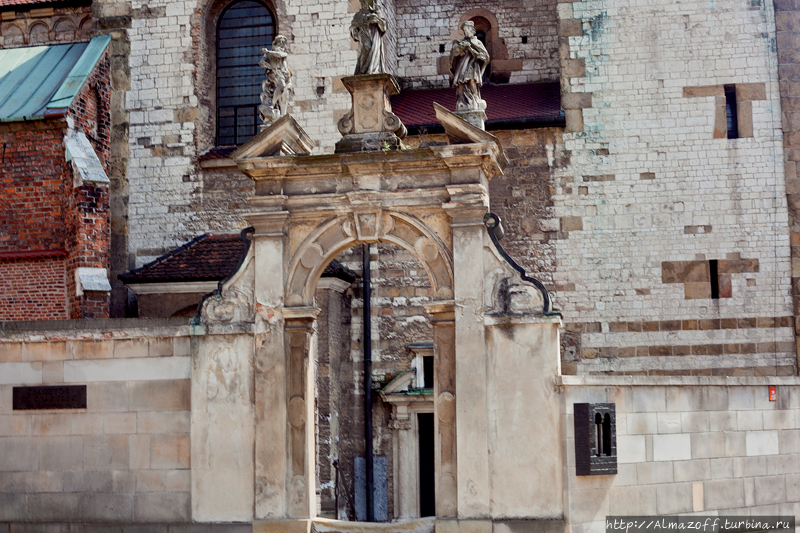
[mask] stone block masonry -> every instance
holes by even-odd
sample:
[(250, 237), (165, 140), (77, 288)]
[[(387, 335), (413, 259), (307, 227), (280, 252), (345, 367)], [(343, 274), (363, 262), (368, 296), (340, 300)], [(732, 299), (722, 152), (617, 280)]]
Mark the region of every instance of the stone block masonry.
[[(0, 522), (122, 523), (183, 522), (190, 520), (190, 375), (188, 326), (170, 325), (176, 322), (100, 322), (37, 324), (25, 329), (26, 323), (15, 323), (16, 329), (0, 333), (0, 460)], [(87, 408), (43, 411), (12, 410), (12, 390), (15, 385), (55, 385), (67, 383), (87, 385)]]
[(795, 332), (800, 331), (800, 321), (797, 316), (800, 312), (800, 266), (796, 258), (800, 252), (800, 225), (798, 225), (798, 200), (800, 192), (800, 169), (797, 163), (800, 158), (800, 86), (800, 62), (797, 55), (797, 43), (800, 38), (800, 4), (793, 0), (779, 0), (774, 2), (779, 86), (782, 112), (781, 121), (784, 133), (784, 152), (783, 157), (789, 226), (790, 230), (792, 296), (795, 319)]
[(527, 1), (523, 7), (499, 1), (482, 2), (478, 10), (472, 2), (459, 1), (440, 4), (414, 0), (397, 0), (398, 54), (397, 76), (403, 79), (403, 86), (409, 88), (449, 87), (449, 57), (452, 41), (459, 37), (459, 22), (464, 18), (481, 17), (492, 26), (486, 36), (487, 47), (493, 59), (493, 70), (505, 72), (504, 82), (521, 83), (558, 79), (559, 73), (556, 2), (549, 0)]
[[(555, 301), (567, 322), (599, 323), (599, 330), (579, 333), (583, 349), (569, 353), (564, 372), (683, 373), (797, 373), (792, 327), (721, 331), (615, 329), (617, 324), (739, 319), (766, 320), (794, 315), (790, 294), (791, 266), (785, 181), (781, 171), (784, 151), (779, 112), (780, 94), (773, 45), (775, 34), (771, 5), (737, 1), (722, 10), (699, 2), (645, 5), (635, 1), (596, 2), (588, 1), (558, 4), (562, 64), (572, 65), (562, 71), (562, 101), (568, 114), (564, 148), (570, 160), (554, 179), (554, 216), (569, 225), (568, 239), (555, 240)], [(734, 85), (740, 116), (740, 138), (727, 139), (719, 117), (727, 85)], [(696, 278), (677, 269), (701, 265)], [(737, 35), (733, 46), (724, 34)], [(710, 265), (720, 267), (715, 278)]]
[[(565, 376), (562, 382), (565, 386), (562, 422), (565, 433), (565, 484), (568, 488), (565, 513), (572, 527), (602, 527), (606, 515), (735, 514), (746, 508), (753, 514), (797, 515), (800, 509), (798, 427), (800, 411), (800, 384), (795, 376), (780, 382), (758, 378), (721, 379), (717, 378), (682, 378)], [(576, 476), (572, 411), (573, 403), (588, 402), (611, 402), (616, 403), (618, 474), (607, 476)], [(777, 384), (778, 401), (769, 402), (767, 384)]]

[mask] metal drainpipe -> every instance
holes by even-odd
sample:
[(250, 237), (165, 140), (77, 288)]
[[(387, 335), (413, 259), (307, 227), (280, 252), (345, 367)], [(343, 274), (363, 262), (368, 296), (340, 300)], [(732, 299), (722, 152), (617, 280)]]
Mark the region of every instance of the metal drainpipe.
[(364, 331), (363, 335), (364, 349), (364, 387), (365, 441), (365, 467), (366, 487), (367, 521), (374, 522), (374, 509), (373, 492), (374, 488), (373, 471), (374, 467), (373, 446), (372, 403), (371, 369), (372, 365), (371, 342), (371, 292), (370, 259), (369, 244), (362, 244), (363, 258), (362, 265), (363, 295)]

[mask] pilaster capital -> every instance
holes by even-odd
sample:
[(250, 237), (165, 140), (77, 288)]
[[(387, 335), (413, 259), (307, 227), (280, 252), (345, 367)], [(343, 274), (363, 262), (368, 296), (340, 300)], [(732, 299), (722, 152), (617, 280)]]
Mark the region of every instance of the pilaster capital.
[(319, 307), (303, 306), (305, 307), (283, 307), (283, 313), (286, 329), (295, 332), (305, 332), (310, 333), (314, 332), (314, 323), (321, 310)]
[(445, 301), (432, 301), (424, 304), (425, 311), (430, 316), (431, 322), (435, 325), (443, 325), (447, 323), (454, 323), (455, 317), (455, 302), (452, 300), (447, 300)]
[(458, 227), (483, 225), (483, 216), (489, 211), (489, 196), (486, 187), (481, 184), (466, 184), (462, 185), (452, 185), (446, 187), (450, 197), (450, 201), (443, 204), (443, 208), (450, 217), (452, 227)]
[(286, 232), (286, 227), (289, 214), (288, 211), (281, 210), (277, 211), (258, 212), (246, 216), (247, 221), (255, 228), (254, 238), (267, 237), (285, 236)]

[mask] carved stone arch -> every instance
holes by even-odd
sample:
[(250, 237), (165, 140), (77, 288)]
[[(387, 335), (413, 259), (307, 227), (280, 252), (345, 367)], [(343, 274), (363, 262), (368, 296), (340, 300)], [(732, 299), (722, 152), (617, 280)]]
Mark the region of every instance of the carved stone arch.
[(4, 30), (5, 37), (4, 44), (5, 47), (11, 47), (19, 45), (26, 44), (25, 39), (25, 30), (18, 24), (14, 23), (5, 27)]
[(68, 17), (61, 17), (52, 24), (52, 28), (54, 35), (54, 39), (57, 41), (70, 41), (74, 40), (76, 27), (74, 20)]
[[(222, 13), (232, 4), (241, 0), (198, 0), (191, 19), (192, 25), (191, 35), (194, 43), (198, 43), (193, 48), (193, 57), (197, 72), (195, 88), (195, 94), (198, 100), (198, 116), (199, 126), (196, 130), (198, 135), (199, 148), (201, 152), (216, 145), (216, 54), (217, 24)], [(256, 0), (269, 8), (273, 15), (276, 35), (282, 33), (292, 43), (291, 30), (284, 0)]]
[(91, 15), (89, 15), (81, 20), (79, 27), (82, 30), (87, 29), (91, 29), (92, 21)]
[(48, 28), (47, 24), (41, 21), (38, 21), (30, 25), (28, 32), (28, 44), (34, 45), (39, 44), (45, 44), (51, 40), (49, 28)]
[(460, 18), (458, 24), (458, 29), (463, 22), (474, 19), (478, 17), (485, 19), (490, 24), (489, 32), (487, 35), (487, 43), (491, 42), (497, 39), (499, 35), (499, 28), (497, 18), (492, 12), (482, 8), (476, 8), (466, 11)]
[(387, 242), (402, 247), (414, 256), (424, 268), (430, 280), (434, 299), (448, 300), (453, 298), (453, 265), (451, 253), (434, 231), (414, 216), (406, 213), (384, 210), (358, 211), (328, 219), (317, 227), (299, 246), (290, 262), (286, 293), (286, 306), (313, 306), (316, 283), (327, 265), (341, 252), (359, 243)]

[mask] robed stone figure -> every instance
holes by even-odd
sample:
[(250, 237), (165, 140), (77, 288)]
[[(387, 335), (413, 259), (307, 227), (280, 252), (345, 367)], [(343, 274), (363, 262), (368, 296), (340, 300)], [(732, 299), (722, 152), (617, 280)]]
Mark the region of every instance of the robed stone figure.
[(287, 113), (289, 99), (293, 88), (292, 83), (292, 74), (287, 65), (286, 38), (278, 34), (273, 41), (271, 50), (267, 48), (261, 50), (263, 55), (259, 65), (265, 69), (265, 79), (262, 84), (262, 92), (260, 96), (262, 104), (259, 108), (261, 118), (265, 126), (270, 124)]
[(490, 57), (484, 45), (476, 36), (476, 30), (472, 21), (466, 21), (460, 26), (466, 38), (453, 42), (450, 58), (451, 62), (451, 71), (454, 77), (453, 84), (456, 89), (456, 111), (482, 111), (486, 109), (486, 102), (481, 99), (480, 89), (484, 72), (490, 61)]
[(354, 75), (387, 73), (383, 39), (387, 29), (387, 21), (380, 7), (376, 7), (374, 0), (361, 0), (361, 8), (355, 15), (351, 23), (350, 32), (353, 39), (358, 42), (358, 57)]

